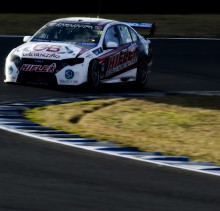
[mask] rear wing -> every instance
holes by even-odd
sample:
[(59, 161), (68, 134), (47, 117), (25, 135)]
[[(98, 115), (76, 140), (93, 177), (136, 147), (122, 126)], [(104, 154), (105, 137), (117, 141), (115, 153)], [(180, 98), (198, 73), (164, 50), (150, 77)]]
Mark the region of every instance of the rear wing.
[(132, 22), (123, 22), (129, 25), (135, 29), (148, 29), (149, 33), (148, 33), (147, 37), (150, 37), (154, 35), (156, 29), (157, 23), (148, 23)]

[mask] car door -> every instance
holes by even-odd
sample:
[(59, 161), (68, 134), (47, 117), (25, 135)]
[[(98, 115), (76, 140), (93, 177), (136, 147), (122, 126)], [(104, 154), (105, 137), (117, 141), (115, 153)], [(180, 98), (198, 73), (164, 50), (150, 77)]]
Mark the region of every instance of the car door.
[(137, 49), (137, 45), (133, 42), (131, 34), (128, 27), (125, 25), (121, 24), (117, 24), (109, 27), (106, 31), (103, 42), (103, 50), (106, 51), (99, 59), (100, 63), (102, 64), (101, 68), (100, 79), (109, 79), (121, 74), (129, 70), (134, 67), (137, 63), (137, 58), (138, 54)]
[(137, 68), (138, 57), (139, 53), (137, 42), (137, 39), (139, 39), (135, 36), (134, 35), (128, 26), (124, 24), (119, 24), (121, 25), (118, 25), (119, 34), (121, 38), (121, 45), (123, 46), (123, 50), (121, 52), (121, 57), (123, 57), (123, 58), (120, 63), (121, 67), (121, 72), (125, 72), (135, 68)]

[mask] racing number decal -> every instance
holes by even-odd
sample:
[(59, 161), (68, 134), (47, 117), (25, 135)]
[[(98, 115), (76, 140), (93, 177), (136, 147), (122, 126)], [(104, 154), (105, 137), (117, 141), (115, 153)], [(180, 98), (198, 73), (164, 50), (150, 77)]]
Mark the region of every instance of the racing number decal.
[(43, 51), (43, 50), (51, 52), (59, 52), (62, 46), (58, 45), (53, 45), (39, 44), (41, 45), (36, 45), (33, 49), (33, 50), (38, 51)]

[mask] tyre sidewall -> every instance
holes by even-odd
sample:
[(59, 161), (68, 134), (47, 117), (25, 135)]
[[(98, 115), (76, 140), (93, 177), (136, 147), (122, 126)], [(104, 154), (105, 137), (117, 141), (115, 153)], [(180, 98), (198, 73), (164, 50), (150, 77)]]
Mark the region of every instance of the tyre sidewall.
[(139, 88), (146, 88), (148, 84), (148, 80), (150, 69), (149, 71), (149, 66), (147, 60), (142, 59), (139, 64), (138, 66), (136, 79), (136, 83)]
[(94, 88), (98, 87), (100, 78), (99, 64), (97, 60), (92, 60), (90, 63), (88, 71), (88, 83), (90, 87)]

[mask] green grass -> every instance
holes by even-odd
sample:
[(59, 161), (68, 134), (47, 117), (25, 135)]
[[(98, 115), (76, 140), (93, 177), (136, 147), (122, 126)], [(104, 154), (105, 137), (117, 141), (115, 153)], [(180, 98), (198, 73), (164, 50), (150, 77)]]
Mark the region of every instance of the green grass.
[(106, 99), (78, 102), (66, 104), (35, 108), (25, 112), (25, 116), (43, 125), (52, 126), (58, 129), (64, 130), (70, 133), (79, 134), (84, 137), (90, 137), (95, 138), (100, 141), (111, 141), (116, 142), (120, 145), (125, 146), (134, 146), (145, 151), (160, 151), (168, 155), (173, 155), (188, 156), (195, 161), (213, 161), (220, 165), (220, 101), (220, 97), (204, 96), (171, 96), (167, 97), (149, 97), (133, 99), (127, 98)]
[[(172, 15), (150, 14), (101, 14), (100, 18), (106, 18), (118, 20), (129, 21), (152, 22), (157, 22), (158, 24), (157, 30), (154, 37), (195, 37), (220, 38), (220, 14), (200, 14)], [(96, 14), (15, 14), (6, 14), (2, 13), (4, 14), (0, 14), (0, 35), (32, 35), (37, 30), (49, 21), (59, 18), (66, 17), (75, 17), (79, 16), (92, 17), (96, 17)]]

